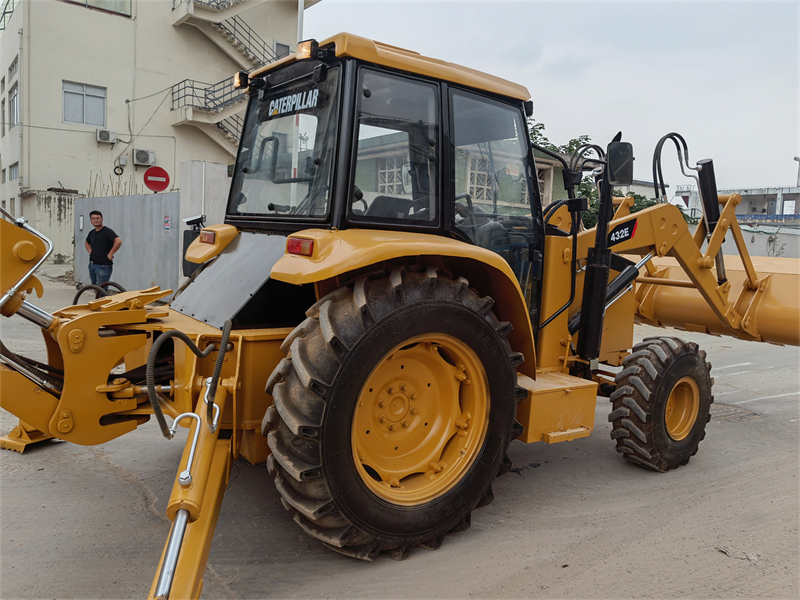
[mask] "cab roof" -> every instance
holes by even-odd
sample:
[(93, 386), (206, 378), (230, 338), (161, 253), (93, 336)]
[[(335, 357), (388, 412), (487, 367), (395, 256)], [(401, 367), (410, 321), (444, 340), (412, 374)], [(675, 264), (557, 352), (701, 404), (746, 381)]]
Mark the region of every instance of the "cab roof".
[[(530, 100), (530, 94), (525, 87), (489, 74), (441, 60), (424, 56), (416, 52), (347, 33), (341, 33), (319, 42), (320, 49), (333, 47), (336, 57), (350, 57), (395, 69), (438, 79), (525, 101)], [(296, 55), (292, 54), (251, 72), (250, 77), (257, 77), (277, 67), (297, 60)]]

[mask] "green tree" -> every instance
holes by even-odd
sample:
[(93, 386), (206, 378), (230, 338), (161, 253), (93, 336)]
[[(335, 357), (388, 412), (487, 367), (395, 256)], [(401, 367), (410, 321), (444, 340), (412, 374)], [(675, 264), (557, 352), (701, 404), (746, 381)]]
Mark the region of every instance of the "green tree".
[(582, 145), (591, 143), (589, 135), (581, 135), (576, 138), (570, 139), (566, 144), (560, 145), (553, 144), (546, 135), (545, 130), (545, 125), (535, 121), (532, 117), (528, 117), (528, 124), (531, 142), (547, 149), (561, 154), (570, 155)]
[[(553, 144), (545, 134), (545, 124), (537, 122), (530, 116), (528, 122), (531, 142), (554, 152), (566, 155), (570, 155), (583, 145), (592, 143), (589, 135), (583, 135), (570, 139), (566, 144), (560, 145)], [(599, 201), (597, 189), (592, 176), (585, 176), (577, 187), (576, 196), (587, 198), (589, 206), (588, 210), (583, 213), (582, 220), (585, 227), (590, 228), (596, 225), (598, 217), (598, 205)], [(656, 200), (631, 192), (628, 195), (634, 198), (634, 203), (630, 210), (632, 214), (656, 204)], [(693, 218), (683, 211), (680, 211), (688, 223), (696, 223), (698, 219)], [(613, 195), (619, 197), (624, 195), (618, 190), (614, 190)]]

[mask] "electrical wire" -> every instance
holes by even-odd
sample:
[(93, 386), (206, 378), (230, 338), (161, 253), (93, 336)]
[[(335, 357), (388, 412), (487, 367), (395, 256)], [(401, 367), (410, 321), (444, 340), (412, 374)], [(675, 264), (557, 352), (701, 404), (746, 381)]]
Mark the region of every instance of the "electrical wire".
[[(144, 125), (139, 131), (126, 145), (123, 149), (118, 155), (115, 159), (115, 163), (122, 155), (132, 144), (139, 136), (141, 133), (147, 126), (166, 100), (170, 93), (167, 93), (153, 112)], [(171, 87), (166, 89), (171, 91)]]

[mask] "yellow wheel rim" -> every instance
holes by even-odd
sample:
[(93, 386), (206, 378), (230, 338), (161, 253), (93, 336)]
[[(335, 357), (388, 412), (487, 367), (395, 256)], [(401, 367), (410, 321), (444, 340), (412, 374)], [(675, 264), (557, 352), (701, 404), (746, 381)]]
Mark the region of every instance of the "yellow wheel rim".
[(372, 493), (390, 503), (409, 506), (426, 503), (444, 494), (465, 476), (477, 457), (486, 437), (490, 404), (488, 381), (482, 364), (472, 349), (458, 339), (441, 333), (412, 337), (396, 347), (380, 360), (368, 377), (356, 404), (351, 436), (353, 457), (361, 479)]
[(665, 421), (668, 434), (674, 441), (680, 441), (687, 437), (695, 423), (699, 412), (699, 389), (695, 380), (690, 377), (683, 377), (673, 387), (666, 405), (665, 414)]

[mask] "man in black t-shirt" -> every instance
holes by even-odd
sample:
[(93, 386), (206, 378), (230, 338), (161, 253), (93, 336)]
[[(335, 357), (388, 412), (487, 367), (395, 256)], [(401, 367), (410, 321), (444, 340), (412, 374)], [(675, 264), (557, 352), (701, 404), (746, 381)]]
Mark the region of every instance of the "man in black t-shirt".
[(90, 213), (90, 220), (94, 228), (87, 236), (85, 246), (90, 256), (89, 272), (92, 285), (99, 285), (110, 280), (113, 267), (113, 257), (120, 248), (122, 241), (113, 230), (103, 225), (103, 218), (101, 212), (95, 210)]

